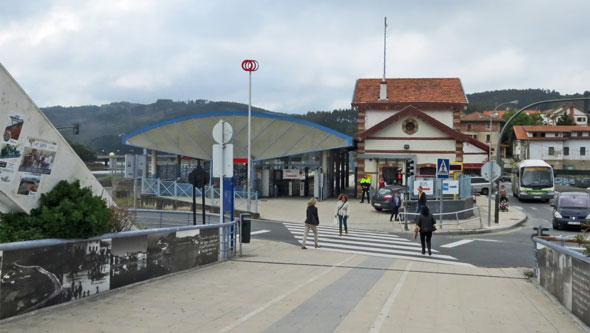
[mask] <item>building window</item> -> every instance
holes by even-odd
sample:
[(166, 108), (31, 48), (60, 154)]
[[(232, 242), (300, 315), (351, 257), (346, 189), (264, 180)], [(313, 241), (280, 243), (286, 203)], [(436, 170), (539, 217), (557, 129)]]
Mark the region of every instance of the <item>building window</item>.
[(486, 143), (489, 143), (490, 141), (490, 136), (488, 133), (486, 136)]
[(553, 156), (554, 154), (554, 147), (549, 147), (548, 150), (548, 155)]
[(569, 155), (569, 147), (564, 147), (564, 154), (565, 156)]
[(406, 134), (411, 135), (417, 132), (418, 128), (418, 124), (416, 120), (409, 118), (411, 119), (406, 119), (403, 124), (402, 127), (403, 130)]
[(585, 119), (581, 117), (578, 117), (577, 120), (579, 122), (585, 122)]
[(488, 122), (486, 125), (486, 129), (490, 130), (491, 128), (490, 124)]
[(580, 147), (580, 154), (581, 156), (585, 156), (586, 149), (584, 148), (586, 147)]
[(468, 124), (467, 125), (467, 131), (472, 131), (472, 124), (470, 123)]
[(577, 132), (577, 136), (580, 137), (582, 137), (583, 133), (582, 135), (582, 132)]

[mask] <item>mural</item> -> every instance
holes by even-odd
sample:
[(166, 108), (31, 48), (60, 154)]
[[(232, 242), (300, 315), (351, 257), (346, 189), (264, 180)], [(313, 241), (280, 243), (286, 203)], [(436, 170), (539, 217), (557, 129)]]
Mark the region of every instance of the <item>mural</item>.
[(85, 241), (42, 247), (5, 251), (0, 251), (0, 318), (5, 318), (37, 309), (78, 299), (151, 278), (215, 262), (219, 259), (219, 229), (198, 229), (175, 232), (162, 232), (145, 235), (92, 241)]

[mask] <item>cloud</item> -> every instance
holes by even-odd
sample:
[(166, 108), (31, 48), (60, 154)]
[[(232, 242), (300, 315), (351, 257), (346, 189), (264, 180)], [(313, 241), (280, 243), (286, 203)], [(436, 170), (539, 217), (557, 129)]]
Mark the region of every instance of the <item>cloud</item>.
[(159, 98), (225, 100), (248, 103), (248, 74), (240, 69), (242, 59), (253, 58), (260, 62), (260, 70), (253, 74), (253, 104), (281, 112), (301, 113), (311, 110), (327, 110), (349, 106), (356, 79), (362, 77), (381, 77), (383, 69), (383, 17), (388, 16), (387, 45), (387, 77), (460, 77), (467, 92), (511, 88), (547, 88), (569, 93), (586, 91), (590, 85), (586, 61), (590, 46), (585, 14), (590, 10), (590, 3), (579, 0), (568, 0), (557, 3), (548, 0), (496, 1), (476, 1), (451, 0), (443, 2), (420, 1), (399, 3), (384, 0), (367, 3), (347, 1), (295, 2), (258, 1), (253, 3), (237, 1), (135, 0), (82, 2), (69, 0), (35, 2), (9, 1), (0, 3), (0, 60), (39, 105), (73, 105), (124, 101), (150, 103)]

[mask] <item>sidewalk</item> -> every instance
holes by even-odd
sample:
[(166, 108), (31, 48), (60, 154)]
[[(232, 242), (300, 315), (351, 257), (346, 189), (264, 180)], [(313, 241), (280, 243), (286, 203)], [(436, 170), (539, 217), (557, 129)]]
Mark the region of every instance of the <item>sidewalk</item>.
[(302, 250), (297, 246), (279, 242), (256, 240), (251, 244), (246, 244), (244, 257), (142, 284), (109, 292), (1, 323), (0, 332), (197, 332), (412, 332), (579, 332), (583, 329), (561, 309), (514, 268), (496, 269), (455, 266), (358, 255), (313, 249)]
[[(494, 214), (494, 205), (492, 200), (492, 218), (491, 227), (488, 229), (488, 200), (486, 196), (477, 196), (476, 201), (481, 217), (481, 225), (476, 211), (476, 215), (468, 221), (458, 221), (464, 223), (457, 225), (455, 220), (437, 221), (437, 234), (445, 233), (449, 234), (491, 232), (505, 230), (516, 226), (525, 221), (526, 215), (514, 207), (509, 207), (509, 212), (500, 212), (498, 225), (493, 222)], [(348, 224), (349, 228), (386, 232), (404, 232), (404, 222), (389, 223), (390, 212), (382, 211), (377, 211), (369, 204), (365, 203), (361, 204), (358, 199), (349, 199), (350, 213)], [(260, 218), (270, 220), (286, 222), (305, 222), (306, 204), (309, 198), (295, 197), (271, 198), (259, 199), (259, 208)], [(334, 197), (316, 204), (321, 224), (333, 224), (334, 215), (337, 201)], [(413, 232), (413, 223), (409, 222), (409, 229), (409, 233)]]

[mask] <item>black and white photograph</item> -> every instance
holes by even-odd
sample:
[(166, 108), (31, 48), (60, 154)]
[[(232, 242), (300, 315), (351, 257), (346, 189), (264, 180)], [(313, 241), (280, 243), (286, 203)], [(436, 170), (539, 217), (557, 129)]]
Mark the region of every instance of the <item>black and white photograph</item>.
[(200, 229), (194, 230), (176, 231), (175, 250), (173, 269), (175, 272), (195, 267), (199, 265), (198, 259), (200, 248)]
[(110, 265), (110, 240), (73, 243), (11, 251), (4, 251), (1, 269), (0, 290), (0, 317), (4, 318), (31, 311), (39, 308), (89, 296), (109, 289)]
[(148, 277), (151, 278), (168, 274), (173, 272), (173, 262), (175, 251), (176, 232), (164, 232), (160, 233), (149, 234), (147, 238), (147, 263)]
[(112, 239), (111, 260), (111, 272), (110, 287), (111, 289), (137, 282), (142, 281), (148, 278), (147, 265), (147, 235), (119, 238)]

